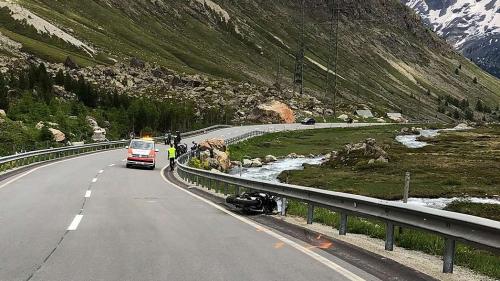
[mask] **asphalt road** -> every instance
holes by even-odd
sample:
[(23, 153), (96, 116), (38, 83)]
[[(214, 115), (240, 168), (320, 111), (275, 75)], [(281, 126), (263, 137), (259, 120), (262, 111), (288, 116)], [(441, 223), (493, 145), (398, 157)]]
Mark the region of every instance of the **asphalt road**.
[[(379, 280), (362, 269), (280, 232), (266, 228), (246, 218), (235, 215), (166, 181), (160, 174), (161, 167), (167, 166), (166, 148), (160, 145), (161, 153), (156, 170), (126, 169), (123, 161), (127, 154), (124, 149), (89, 155), (53, 163), (33, 169), (0, 182), (0, 280)], [(188, 143), (209, 137), (230, 137), (253, 130), (280, 130), (302, 128), (298, 125), (268, 125), (262, 126), (238, 127), (220, 130), (182, 141)]]

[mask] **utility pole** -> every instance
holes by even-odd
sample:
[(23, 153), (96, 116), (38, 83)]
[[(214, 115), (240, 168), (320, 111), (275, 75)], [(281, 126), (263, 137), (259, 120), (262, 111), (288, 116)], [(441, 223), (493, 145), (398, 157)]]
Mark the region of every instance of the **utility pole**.
[(328, 0), (327, 7), (330, 12), (329, 30), (328, 53), (328, 61), (326, 77), (325, 101), (329, 95), (330, 97), (331, 89), (331, 82), (330, 75), (333, 74), (333, 113), (335, 117), (337, 114), (337, 95), (338, 89), (337, 84), (338, 80), (338, 72), (339, 58), (338, 60), (339, 52), (338, 48), (339, 44), (339, 32), (340, 10), (338, 0)]
[[(330, 79), (332, 59), (333, 34), (334, 30), (334, 9), (333, 2), (331, 6), (332, 7), (328, 7), (331, 13), (330, 22), (330, 29), (328, 47), (327, 71), (326, 74), (326, 82), (324, 100), (326, 101), (328, 96), (330, 96), (331, 87), (330, 84)], [(323, 112), (323, 118), (326, 123), (326, 110), (324, 107)], [(332, 2), (334, 1), (336, 0), (332, 0)]]
[(333, 11), (332, 15), (335, 15), (335, 35), (336, 33), (335, 40), (335, 50), (334, 79), (334, 90), (333, 109), (333, 113), (336, 118), (337, 115), (337, 111), (336, 113), (337, 105), (337, 84), (338, 78), (337, 80), (338, 72), (338, 57), (339, 53), (338, 49), (339, 41), (339, 27), (340, 15), (340, 11), (338, 3), (338, 0), (334, 0), (334, 4), (335, 3), (333, 7), (334, 11)]
[(303, 94), (304, 84), (304, 68), (305, 46), (305, 0), (301, 0), (301, 23), (299, 40), (298, 49), (296, 56), (295, 67), (294, 80), (294, 84), (299, 87), (299, 91), (301, 95)]

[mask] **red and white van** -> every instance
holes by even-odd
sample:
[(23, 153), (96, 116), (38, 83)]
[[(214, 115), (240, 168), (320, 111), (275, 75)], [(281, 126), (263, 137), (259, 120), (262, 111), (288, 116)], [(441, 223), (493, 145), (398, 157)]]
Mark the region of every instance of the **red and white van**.
[(139, 167), (147, 167), (151, 169), (155, 169), (156, 163), (156, 154), (160, 151), (155, 148), (155, 143), (153, 139), (147, 138), (142, 139), (133, 139), (127, 147), (128, 151), (126, 163), (127, 168), (134, 166)]

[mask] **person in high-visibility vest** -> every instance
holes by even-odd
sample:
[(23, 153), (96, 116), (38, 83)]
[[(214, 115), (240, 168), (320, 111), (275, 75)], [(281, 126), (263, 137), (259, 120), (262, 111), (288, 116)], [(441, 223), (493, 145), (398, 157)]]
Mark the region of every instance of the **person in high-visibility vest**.
[(176, 149), (173, 144), (170, 144), (170, 148), (168, 150), (168, 157), (170, 161), (170, 165), (171, 171), (173, 171), (175, 167), (176, 151)]

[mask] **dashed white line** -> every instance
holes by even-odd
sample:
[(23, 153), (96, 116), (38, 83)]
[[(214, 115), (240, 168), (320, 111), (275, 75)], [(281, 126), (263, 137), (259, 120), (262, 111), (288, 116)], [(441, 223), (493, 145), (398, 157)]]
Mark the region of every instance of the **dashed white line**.
[(93, 178), (92, 181), (92, 183), (96, 183), (97, 182), (97, 178)]
[(0, 189), (1, 189), (12, 183), (13, 183), (26, 176), (40, 169), (55, 165), (66, 162), (71, 161), (73, 161), (77, 159), (82, 159), (92, 157), (96, 155), (106, 153), (110, 151), (102, 151), (104, 152), (93, 153), (95, 154), (81, 156), (73, 158), (62, 160), (36, 167), (12, 179), (0, 185)]
[(110, 164), (109, 167), (111, 167), (115, 166), (115, 164)]
[(83, 215), (76, 215), (75, 217), (68, 228), (66, 229), (70, 231), (76, 230), (83, 217)]
[(91, 190), (87, 190), (85, 194), (85, 198), (90, 198), (92, 191)]
[(101, 170), (97, 173), (101, 174), (105, 171), (103, 170)]

